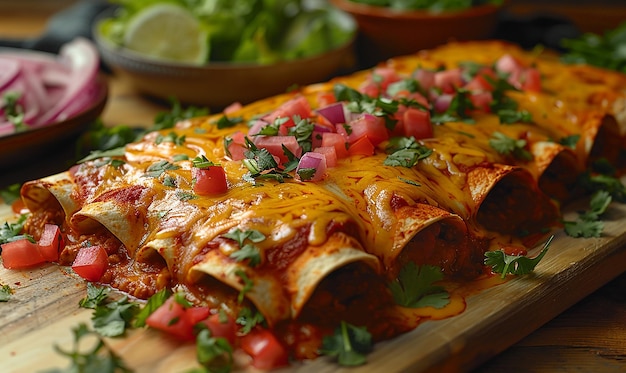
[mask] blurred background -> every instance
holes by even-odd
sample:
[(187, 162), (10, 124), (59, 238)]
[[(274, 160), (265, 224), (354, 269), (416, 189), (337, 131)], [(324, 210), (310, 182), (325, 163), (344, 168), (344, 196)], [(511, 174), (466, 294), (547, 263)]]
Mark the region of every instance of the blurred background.
[[(507, 0), (506, 11), (501, 14), (502, 21), (507, 23), (512, 29), (503, 30), (509, 35), (516, 36), (524, 43), (552, 36), (544, 32), (555, 25), (566, 22), (572, 24), (578, 32), (588, 32), (601, 33), (609, 29), (614, 28), (626, 19), (626, 1), (622, 0)], [(0, 0), (0, 12), (5, 16), (15, 13), (29, 12), (29, 23), (25, 23), (21, 20), (16, 20), (14, 24), (5, 24), (0, 39), (21, 38), (28, 36), (35, 37), (46, 28), (46, 22), (54, 13), (81, 2), (87, 3), (102, 4), (105, 0)], [(527, 26), (532, 26), (537, 32), (533, 33)], [(7, 17), (3, 22), (11, 22), (11, 17)]]

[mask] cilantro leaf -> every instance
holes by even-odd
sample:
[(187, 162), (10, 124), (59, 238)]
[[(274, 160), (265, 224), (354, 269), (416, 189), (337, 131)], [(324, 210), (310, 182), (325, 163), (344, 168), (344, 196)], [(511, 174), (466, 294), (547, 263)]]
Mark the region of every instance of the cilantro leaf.
[(396, 304), (400, 305), (404, 307), (417, 308), (429, 306), (437, 308), (441, 308), (445, 306), (449, 303), (449, 295), (443, 287), (433, 284), (443, 279), (443, 274), (440, 267), (428, 265), (418, 266), (413, 262), (408, 262), (400, 271), (397, 279), (391, 282), (389, 286)]
[(243, 334), (248, 334), (256, 325), (265, 325), (265, 319), (263, 315), (257, 310), (253, 311), (253, 310), (247, 307), (243, 307), (239, 312), (236, 321), (237, 324), (243, 327), (239, 330)]
[[(72, 350), (68, 351), (64, 350), (58, 345), (53, 346), (57, 352), (71, 360), (71, 366), (65, 370), (55, 369), (48, 371), (48, 373), (56, 372), (60, 373), (65, 372), (89, 372), (112, 373), (130, 373), (133, 371), (127, 367), (121, 358), (110, 349), (96, 332), (89, 330), (85, 324), (81, 323), (77, 327), (72, 329), (74, 335), (73, 346)], [(97, 339), (95, 344), (91, 343), (87, 346), (93, 346), (90, 350), (81, 345), (81, 340), (87, 336), (92, 336)]]
[(250, 244), (246, 244), (238, 250), (233, 253), (229, 256), (239, 262), (243, 261), (248, 260), (248, 265), (251, 267), (255, 267), (260, 264), (262, 260), (260, 250), (259, 248), (255, 246)]
[(533, 156), (529, 151), (525, 149), (527, 141), (523, 139), (514, 139), (500, 132), (494, 132), (492, 136), (489, 140), (489, 145), (497, 152), (503, 155), (512, 156), (518, 159), (527, 161), (532, 160)]
[(247, 239), (255, 243), (258, 243), (265, 240), (266, 236), (258, 230), (251, 229), (243, 231), (238, 228), (236, 228), (221, 236), (232, 239), (236, 241), (241, 248), (244, 244), (244, 241)]
[(532, 272), (536, 266), (546, 254), (554, 236), (551, 236), (544, 245), (540, 253), (534, 258), (529, 258), (522, 255), (508, 255), (501, 250), (485, 252), (484, 264), (491, 267), (493, 272), (501, 274), (501, 278), (505, 278), (507, 274), (523, 275)]
[(155, 144), (158, 145), (168, 142), (174, 143), (174, 144), (179, 146), (183, 145), (186, 139), (185, 135), (178, 136), (173, 130), (166, 135), (158, 134), (155, 140)]
[(385, 165), (397, 167), (401, 166), (409, 168), (414, 166), (422, 159), (429, 157), (433, 153), (432, 149), (422, 145), (415, 141), (415, 139), (411, 137), (411, 138), (392, 139), (388, 148), (387, 151), (392, 153), (388, 155), (384, 162)]
[(180, 167), (169, 162), (165, 160), (161, 160), (148, 166), (146, 176), (156, 178), (160, 176), (165, 172), (169, 170), (176, 170), (180, 168)]
[(564, 229), (566, 234), (572, 237), (581, 237), (585, 238), (600, 237), (604, 228), (604, 223), (599, 220), (600, 216), (605, 213), (605, 212), (612, 200), (612, 198), (609, 192), (604, 190), (597, 190), (592, 196), (590, 200), (590, 210), (579, 214), (578, 219), (574, 221), (564, 221)]
[(0, 196), (1, 197), (5, 204), (10, 205), (14, 202), (20, 198), (20, 194), (21, 184), (19, 183), (15, 183), (10, 185), (5, 188), (0, 190)]
[(0, 302), (7, 302), (10, 298), (13, 292), (9, 285), (3, 285), (1, 286), (0, 287)]
[(108, 287), (94, 285), (93, 283), (87, 282), (87, 296), (79, 301), (79, 306), (83, 308), (95, 309), (95, 308), (104, 303), (105, 303), (108, 297), (110, 290)]
[(124, 297), (117, 301), (113, 301), (96, 307), (92, 318), (94, 329), (101, 335), (107, 337), (113, 337), (123, 335), (127, 327), (131, 326), (132, 321), (139, 309), (138, 304), (129, 302), (127, 297)]
[(505, 109), (497, 110), (497, 114), (501, 123), (505, 124), (522, 123), (532, 123), (533, 119), (531, 113), (525, 110), (518, 111), (518, 110)]
[(17, 221), (14, 223), (5, 222), (4, 225), (0, 227), (0, 244), (8, 243), (20, 237), (20, 233), (22, 232), (28, 216), (27, 214), (21, 214)]
[(153, 130), (160, 130), (174, 127), (176, 123), (180, 121), (197, 117), (206, 116), (209, 112), (208, 108), (192, 106), (188, 106), (187, 108), (183, 108), (179, 101), (173, 98), (170, 98), (170, 102), (172, 106), (171, 110), (168, 112), (160, 112), (154, 117)]
[(202, 156), (198, 156), (193, 159), (192, 160), (193, 167), (200, 168), (207, 168), (211, 166), (215, 166), (216, 164), (209, 160), (207, 158), (205, 155), (200, 155)]
[(604, 223), (601, 221), (586, 220), (581, 218), (574, 221), (564, 221), (564, 230), (566, 234), (572, 237), (578, 238), (579, 237), (587, 238), (596, 237), (600, 237), (604, 229)]
[(559, 144), (574, 149), (576, 148), (576, 145), (580, 138), (580, 134), (575, 134), (568, 136), (564, 137), (559, 140)]
[(246, 293), (250, 292), (253, 289), (254, 283), (247, 275), (243, 270), (239, 269), (235, 271), (235, 275), (239, 277), (243, 282), (244, 286), (243, 287), (239, 292), (237, 300), (240, 305), (243, 301)]
[(210, 329), (204, 328), (196, 335), (196, 358), (199, 363), (210, 372), (215, 373), (227, 373), (231, 371), (233, 363), (233, 350), (228, 341), (222, 337), (212, 337)]
[(136, 315), (133, 324), (134, 327), (142, 327), (146, 325), (146, 319), (158, 308), (165, 303), (166, 300), (172, 295), (171, 291), (165, 288), (154, 294), (148, 299), (146, 303)]
[(218, 119), (214, 124), (216, 124), (218, 129), (230, 128), (238, 124), (243, 122), (243, 118), (241, 117), (234, 117), (230, 118), (225, 115), (224, 115)]
[(320, 353), (337, 358), (339, 364), (343, 366), (356, 366), (366, 364), (366, 354), (372, 350), (372, 344), (371, 335), (365, 327), (358, 327), (342, 321), (340, 325), (335, 331), (333, 336), (324, 336)]

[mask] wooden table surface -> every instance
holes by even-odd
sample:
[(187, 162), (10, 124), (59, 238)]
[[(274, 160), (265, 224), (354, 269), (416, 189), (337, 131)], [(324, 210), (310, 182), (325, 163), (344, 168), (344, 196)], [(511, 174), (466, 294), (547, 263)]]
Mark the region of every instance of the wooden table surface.
[[(623, 274), (591, 294), (580, 294), (582, 300), (475, 371), (484, 373), (499, 372), (626, 372), (626, 273)], [(156, 113), (168, 110), (167, 106), (152, 101), (138, 94), (125, 82), (109, 75), (109, 100), (101, 118), (106, 125), (125, 124), (151, 124)], [(43, 30), (47, 19), (58, 7), (70, 4), (71, 0), (58, 1), (56, 6), (49, 5), (55, 1), (29, 0), (20, 1), (21, 6), (16, 6), (14, 1), (0, 0), (0, 38), (36, 36)], [(55, 171), (54, 167), (25, 168), (21, 167), (11, 170), (3, 170), (0, 188), (12, 182), (20, 182)], [(616, 11), (611, 12), (616, 20), (626, 20), (626, 7), (612, 8), (620, 11), (622, 16), (615, 16)], [(519, 5), (520, 12), (533, 12), (532, 5), (537, 3)], [(568, 9), (563, 14), (578, 14), (581, 8)], [(588, 16), (591, 27), (597, 27), (598, 23)], [(24, 7), (29, 3), (42, 6)], [(601, 13), (606, 13), (606, 9), (597, 9)], [(551, 10), (559, 10), (552, 5)], [(539, 307), (535, 312), (542, 312)], [(576, 22), (584, 22), (584, 18)]]

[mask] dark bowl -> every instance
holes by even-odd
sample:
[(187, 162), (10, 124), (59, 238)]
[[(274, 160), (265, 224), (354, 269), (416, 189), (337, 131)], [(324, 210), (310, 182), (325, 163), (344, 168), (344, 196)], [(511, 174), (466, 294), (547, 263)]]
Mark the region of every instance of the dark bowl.
[(362, 4), (346, 0), (329, 0), (333, 5), (354, 17), (358, 25), (361, 38), (357, 46), (359, 54), (368, 62), (375, 62), (396, 56), (410, 54), (423, 49), (432, 48), (452, 40), (475, 40), (489, 38), (495, 30), (498, 13), (502, 7), (490, 4), (475, 6), (466, 10), (441, 12), (435, 13), (428, 11), (399, 11), (385, 7)]
[(138, 91), (148, 96), (163, 100), (175, 98), (182, 103), (218, 108), (222, 108), (234, 102), (245, 104), (277, 94), (286, 92), (289, 88), (323, 81), (334, 75), (351, 68), (354, 63), (354, 38), (344, 45), (320, 55), (266, 65), (262, 64), (216, 62), (203, 65), (194, 65), (160, 61), (115, 45), (101, 35), (97, 21), (93, 29), (94, 39), (104, 62), (113, 72), (129, 82)]

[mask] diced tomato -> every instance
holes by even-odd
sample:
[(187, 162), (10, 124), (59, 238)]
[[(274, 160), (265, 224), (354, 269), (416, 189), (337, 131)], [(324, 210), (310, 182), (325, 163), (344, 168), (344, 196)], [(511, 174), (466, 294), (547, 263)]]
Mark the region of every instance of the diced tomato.
[(237, 131), (227, 138), (231, 141), (227, 142), (226, 148), (230, 154), (230, 159), (235, 160), (241, 160), (246, 158), (244, 154), (247, 149), (245, 143), (245, 136), (243, 132)]
[(430, 118), (430, 114), (428, 111), (415, 108), (409, 108), (404, 112), (402, 120), (404, 131), (404, 135), (408, 137), (412, 136), (416, 139), (433, 138), (433, 127)]
[(337, 158), (344, 158), (349, 155), (346, 146), (347, 142), (345, 138), (341, 134), (332, 132), (328, 132), (326, 133), (322, 133), (322, 141), (321, 146), (323, 147), (330, 146), (334, 147), (336, 152)]
[(413, 77), (420, 85), (423, 91), (428, 91), (434, 86), (435, 82), (435, 71), (430, 69), (418, 68), (412, 73)]
[(384, 118), (370, 114), (364, 114), (349, 123), (350, 133), (346, 135), (348, 142), (352, 144), (363, 137), (367, 137), (371, 143), (375, 146), (388, 139), (389, 138), (389, 134), (385, 124)]
[(325, 107), (336, 102), (336, 99), (334, 93), (330, 92), (321, 92), (323, 93), (319, 93), (317, 97), (318, 107)]
[(53, 262), (57, 261), (59, 257), (59, 252), (61, 248), (61, 243), (62, 239), (61, 236), (60, 229), (57, 225), (49, 224), (45, 224), (43, 232), (38, 242), (40, 252), (42, 256), (46, 261)]
[(485, 77), (484, 75), (478, 74), (463, 87), (471, 92), (478, 91), (478, 92), (485, 91), (493, 91), (494, 88)]
[(436, 72), (434, 76), (434, 82), (435, 86), (441, 89), (445, 93), (451, 93), (455, 92), (456, 88), (463, 86), (462, 72), (458, 67), (453, 69), (449, 69)]
[(245, 335), (241, 338), (241, 346), (244, 352), (252, 357), (252, 366), (259, 369), (268, 370), (288, 365), (288, 355), (285, 347), (281, 344), (273, 333), (267, 329), (255, 328), (249, 333)]
[(389, 85), (400, 80), (401, 79), (395, 69), (387, 67), (375, 67), (372, 71), (367, 80), (359, 87), (359, 91), (371, 97), (377, 97), (386, 92)]
[(511, 74), (518, 72), (524, 67), (521, 62), (510, 54), (505, 54), (496, 61), (495, 65), (495, 69), (500, 72)]
[(350, 144), (347, 152), (351, 155), (362, 155), (369, 156), (373, 155), (375, 150), (375, 146), (371, 142), (367, 136), (363, 136), (356, 141)]
[(534, 68), (528, 68), (524, 70), (521, 85), (522, 89), (526, 91), (537, 92), (541, 92), (541, 75), (538, 69)]
[(190, 322), (187, 316), (185, 308), (175, 300), (175, 296), (171, 296), (146, 319), (146, 324), (151, 327), (162, 331), (172, 335), (182, 340), (189, 341), (194, 340), (193, 326)]
[(234, 102), (232, 103), (223, 109), (223, 113), (226, 115), (231, 114), (241, 109), (244, 106), (239, 102)]
[(322, 154), (325, 156), (326, 162), (327, 167), (335, 167), (337, 164), (337, 157), (336, 150), (334, 146), (321, 146), (314, 149), (314, 152)]
[(203, 306), (194, 306), (185, 309), (185, 316), (189, 322), (192, 326), (208, 318), (210, 314), (210, 310), (209, 307)]
[(490, 105), (493, 100), (492, 92), (487, 91), (480, 92), (475, 92), (469, 95), (470, 100), (476, 109), (485, 112), (490, 112), (491, 110)]
[(1, 245), (2, 249), (1, 257), (2, 257), (3, 266), (8, 269), (18, 269), (32, 267), (43, 263), (47, 260), (42, 256), (38, 245), (27, 239), (21, 239), (15, 241), (6, 243)]
[(298, 116), (301, 118), (310, 118), (313, 114), (309, 103), (305, 96), (296, 96), (282, 104), (270, 114), (262, 119), (272, 124), (277, 118), (288, 118), (288, 120), (282, 125), (286, 127), (292, 127), (296, 124), (293, 120), (293, 116)]
[(228, 340), (232, 347), (235, 345), (237, 329), (237, 325), (234, 319), (227, 315), (221, 316), (218, 314), (212, 314), (207, 318), (201, 321), (211, 332), (211, 335), (215, 337), (222, 337)]
[(289, 160), (284, 153), (283, 146), (284, 146), (297, 157), (300, 157), (302, 153), (302, 149), (298, 143), (295, 136), (259, 136), (253, 139), (255, 144), (258, 148), (263, 148), (270, 152), (271, 154), (279, 159), (279, 164), (283, 164)]
[(19, 214), (26, 213), (27, 211), (27, 209), (22, 199), (20, 198), (16, 200), (11, 204), (11, 208), (14, 213)]
[(228, 190), (228, 186), (224, 169), (222, 166), (215, 165), (202, 168), (192, 167), (192, 177), (194, 181), (193, 189), (196, 194), (204, 196), (221, 194), (226, 192)]
[(72, 269), (80, 276), (86, 280), (94, 282), (100, 280), (100, 279), (108, 267), (108, 256), (105, 250), (102, 246), (94, 245), (96, 246), (83, 247), (79, 250), (75, 259), (72, 265)]

